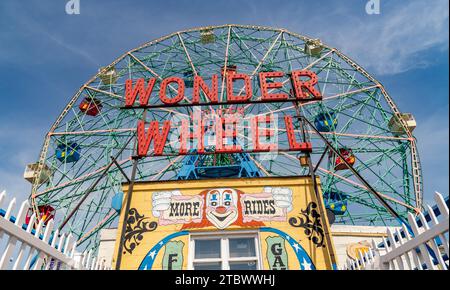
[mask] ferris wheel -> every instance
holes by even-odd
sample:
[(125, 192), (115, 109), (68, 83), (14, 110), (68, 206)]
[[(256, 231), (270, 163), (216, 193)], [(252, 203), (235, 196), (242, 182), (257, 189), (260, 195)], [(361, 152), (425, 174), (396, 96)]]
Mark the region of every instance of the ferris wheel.
[[(302, 104), (276, 102), (248, 104), (222, 105), (220, 110), (239, 110), (247, 115), (274, 115), (280, 120), (286, 115), (302, 115), (319, 131), (307, 130), (313, 149), (310, 159), (295, 152), (192, 155), (174, 155), (156, 156), (139, 160), (135, 174), (135, 181), (145, 181), (239, 177), (289, 176), (308, 175), (310, 161), (320, 177), (323, 195), (330, 221), (342, 224), (380, 225), (393, 223), (393, 217), (374, 197), (368, 188), (355, 177), (346, 164), (351, 164), (401, 217), (422, 207), (422, 186), (421, 169), (414, 136), (415, 121), (412, 115), (401, 113), (381, 84), (347, 56), (317, 40), (284, 30), (258, 26), (225, 25), (199, 28), (174, 33), (140, 46), (124, 54), (109, 65), (104, 67), (75, 93), (46, 135), (38, 162), (28, 166), (25, 173), (27, 179), (33, 184), (30, 198), (36, 214), (55, 217), (65, 229), (75, 235), (79, 244), (89, 248), (96, 247), (99, 230), (116, 224), (120, 208), (117, 204), (123, 183), (129, 181), (136, 144), (136, 125), (139, 120), (165, 120), (192, 116), (195, 110), (191, 107), (162, 107), (152, 110), (122, 110), (127, 79), (154, 78), (161, 80), (172, 75), (185, 79), (186, 95), (191, 95), (194, 74), (208, 80), (214, 72), (219, 75), (219, 96), (224, 97), (225, 75), (231, 72), (245, 73), (251, 77), (254, 95), (260, 95), (258, 72), (281, 71), (287, 74), (295, 70), (310, 70), (316, 74), (323, 99)], [(279, 144), (287, 143), (286, 132), (281, 129), (274, 136)], [(327, 149), (321, 135), (340, 153), (340, 157)], [(246, 136), (240, 136), (242, 142), (246, 142)], [(287, 88), (285, 94), (293, 94)], [(295, 130), (301, 130), (296, 123)]]

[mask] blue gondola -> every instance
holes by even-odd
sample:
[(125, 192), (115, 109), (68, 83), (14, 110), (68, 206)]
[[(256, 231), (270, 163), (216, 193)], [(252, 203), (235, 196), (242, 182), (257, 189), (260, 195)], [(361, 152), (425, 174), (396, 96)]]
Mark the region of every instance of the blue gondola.
[(338, 124), (337, 119), (334, 112), (329, 112), (327, 113), (321, 113), (316, 116), (314, 122), (316, 128), (321, 132), (329, 132), (334, 131)]
[(79, 160), (80, 156), (81, 146), (76, 143), (69, 143), (67, 144), (59, 144), (56, 150), (56, 157), (59, 161), (69, 163), (77, 162)]
[(124, 195), (124, 193), (122, 192), (118, 192), (112, 197), (111, 206), (114, 209), (119, 213), (120, 213), (122, 206)]
[(325, 191), (323, 195), (325, 206), (326, 208), (330, 210), (336, 215), (342, 215), (346, 213), (347, 211), (347, 195), (341, 192), (337, 191)]

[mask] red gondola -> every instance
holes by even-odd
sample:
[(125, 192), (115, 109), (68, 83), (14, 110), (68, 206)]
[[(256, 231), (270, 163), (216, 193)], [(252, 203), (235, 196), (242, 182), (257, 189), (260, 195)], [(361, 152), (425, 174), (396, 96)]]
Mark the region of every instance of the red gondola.
[(80, 103), (79, 107), (80, 111), (81, 111), (87, 115), (92, 116), (97, 116), (100, 111), (101, 111), (102, 107), (101, 102), (95, 98), (87, 97)]
[[(40, 220), (43, 220), (45, 225), (52, 219), (54, 219), (56, 211), (52, 206), (48, 205), (40, 205), (42, 206), (38, 206)], [(29, 224), (31, 218), (34, 213), (33, 209), (31, 208), (29, 208), (26, 216), (25, 223), (28, 224)]]
[[(351, 149), (345, 148), (341, 148), (340, 147), (339, 152), (352, 167), (355, 164), (356, 160), (356, 158)], [(348, 167), (344, 162), (339, 156), (336, 156), (336, 158), (334, 162), (334, 168), (336, 171), (349, 169), (348, 168)], [(333, 155), (331, 152), (330, 157), (332, 160), (334, 156), (334, 154)]]

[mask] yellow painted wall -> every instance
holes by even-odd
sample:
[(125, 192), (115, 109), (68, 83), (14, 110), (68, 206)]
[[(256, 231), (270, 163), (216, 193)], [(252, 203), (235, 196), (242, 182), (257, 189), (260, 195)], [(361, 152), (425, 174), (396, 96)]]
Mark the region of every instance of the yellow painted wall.
[[(152, 248), (169, 235), (182, 231), (184, 224), (161, 225), (161, 221), (153, 213), (153, 200), (157, 191), (159, 196), (172, 195), (165, 192), (178, 191), (179, 199), (190, 199), (198, 195), (197, 201), (202, 198), (204, 207), (212, 204), (207, 200), (210, 196), (199, 196), (200, 193), (215, 189), (233, 189), (257, 199), (263, 196), (267, 196), (266, 205), (278, 194), (282, 195), (289, 191), (292, 195), (292, 210), (275, 206), (278, 212), (283, 211), (285, 215), (275, 221), (271, 220), (270, 213), (266, 215), (262, 225), (253, 226), (252, 223), (234, 222), (222, 229), (218, 229), (211, 221), (217, 221), (213, 216), (210, 220), (202, 211), (203, 227), (196, 227), (197, 223), (193, 223), (190, 228), (183, 230), (191, 233), (201, 232), (222, 233), (238, 233), (244, 230), (254, 230), (259, 231), (263, 269), (270, 269), (266, 254), (268, 250), (266, 239), (270, 237), (275, 237), (279, 234), (259, 230), (263, 228), (281, 231), (295, 240), (285, 240), (285, 246), (288, 256), (288, 269), (300, 269), (301, 267), (294, 250), (290, 243), (298, 243), (306, 252), (317, 269), (331, 269), (335, 259), (334, 249), (331, 241), (329, 224), (325, 216), (325, 211), (322, 200), (315, 197), (312, 181), (310, 177), (281, 177), (279, 178), (255, 178), (221, 179), (157, 182), (138, 183), (134, 185), (130, 206), (129, 224), (126, 234), (128, 238), (123, 249), (120, 269), (138, 269), (141, 263)], [(183, 270), (188, 268), (188, 255), (190, 234), (171, 239), (183, 243)], [(152, 269), (162, 269), (162, 261), (166, 247), (162, 246), (155, 258)], [(312, 212), (306, 212), (309, 204), (311, 210), (312, 202), (317, 205), (315, 209), (320, 217), (315, 219)], [(118, 228), (118, 241), (122, 234), (121, 230), (124, 218), (124, 209), (122, 211)], [(234, 210), (232, 206), (222, 214), (232, 216)], [(117, 242), (114, 257), (113, 266), (117, 259), (119, 242)], [(157, 227), (153, 230), (151, 222), (158, 223)], [(305, 226), (299, 227), (292, 226), (303, 222)], [(169, 210), (159, 213), (168, 216)], [(128, 185), (124, 185), (124, 193), (128, 191)], [(240, 195), (241, 199), (236, 202), (241, 204), (244, 196)], [(323, 230), (323, 235), (318, 231), (313, 229), (319, 229)], [(243, 206), (238, 214), (242, 216)], [(267, 189), (263, 192), (265, 187), (270, 187), (273, 189)], [(131, 244), (135, 244), (135, 248), (131, 249)], [(260, 217), (256, 214), (250, 218)], [(217, 207), (213, 213), (219, 212)], [(125, 195), (124, 200), (128, 200)]]

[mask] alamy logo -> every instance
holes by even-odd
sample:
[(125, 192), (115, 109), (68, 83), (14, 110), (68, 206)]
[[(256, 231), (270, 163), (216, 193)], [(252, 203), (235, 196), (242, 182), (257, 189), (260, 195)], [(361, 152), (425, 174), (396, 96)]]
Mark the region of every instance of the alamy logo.
[(377, 15), (381, 13), (380, 10), (380, 0), (369, 0), (366, 5), (365, 10), (366, 8), (366, 13), (370, 15), (376, 14)]
[(66, 4), (65, 9), (66, 13), (70, 15), (74, 15), (72, 14), (79, 15), (80, 13), (80, 0), (69, 0)]

